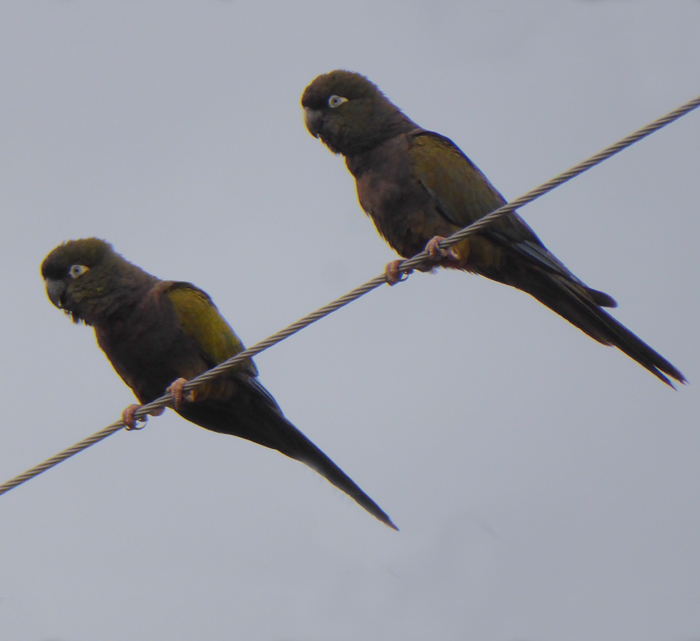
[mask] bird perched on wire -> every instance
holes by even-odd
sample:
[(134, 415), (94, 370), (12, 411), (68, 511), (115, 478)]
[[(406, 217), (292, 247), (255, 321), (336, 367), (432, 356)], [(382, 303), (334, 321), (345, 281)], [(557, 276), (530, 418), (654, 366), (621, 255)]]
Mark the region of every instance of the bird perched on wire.
[[(258, 380), (257, 368), (251, 360), (186, 394), (182, 390), (186, 382), (243, 351), (244, 346), (206, 293), (190, 283), (160, 280), (124, 259), (104, 240), (90, 238), (65, 242), (53, 250), (42, 263), (41, 271), (50, 301), (77, 322), (81, 322), (94, 327), (98, 343), (118, 373), (143, 405), (171, 392), (174, 408), (182, 417), (206, 429), (243, 438), (280, 452), (309, 466), (388, 526), (397, 529), (385, 512), (346, 475), (342, 470), (287, 419), (271, 395)], [(124, 423), (131, 428), (135, 426), (134, 412), (141, 406), (132, 404), (123, 413)]]
[[(373, 220), (379, 232), (401, 256), (408, 258), (427, 250), (435, 265), (472, 272), (525, 291), (602, 344), (615, 346), (672, 387), (669, 377), (685, 383), (684, 375), (668, 361), (606, 312), (603, 307), (616, 307), (616, 301), (607, 294), (588, 287), (548, 250), (529, 226), (514, 212), (501, 217), (487, 227), (446, 250), (439, 248), (439, 241), (504, 205), (506, 201), (470, 159), (447, 137), (421, 128), (385, 97), (376, 85), (360, 74), (340, 69), (317, 77), (303, 92), (302, 103), (307, 129), (333, 152), (344, 156), (349, 170), (355, 178), (361, 206)], [(400, 280), (399, 260), (387, 265), (387, 280), (391, 285)]]

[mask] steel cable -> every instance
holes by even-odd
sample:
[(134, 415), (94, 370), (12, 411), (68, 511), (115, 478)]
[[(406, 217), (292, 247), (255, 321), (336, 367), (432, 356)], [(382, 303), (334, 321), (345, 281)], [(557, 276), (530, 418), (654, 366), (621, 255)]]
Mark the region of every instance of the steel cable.
[[(700, 95), (675, 110), (656, 120), (595, 155), (524, 195), (499, 208), (440, 242), (438, 246), (442, 249), (447, 249), (486, 227), (496, 219), (520, 208), (600, 163), (700, 106)], [(242, 362), (273, 346), (368, 293), (387, 282), (384, 274), (375, 278), (226, 361), (191, 380), (183, 388), (183, 392), (191, 391), (211, 380), (238, 366)], [(0, 486), (0, 496), (127, 426), (120, 420), (10, 480)], [(150, 413), (171, 405), (172, 397), (169, 393), (141, 407), (133, 415), (138, 420), (145, 420)], [(425, 251), (409, 259), (402, 261), (398, 266), (399, 273), (408, 274), (414, 269), (431, 265), (431, 257)]]

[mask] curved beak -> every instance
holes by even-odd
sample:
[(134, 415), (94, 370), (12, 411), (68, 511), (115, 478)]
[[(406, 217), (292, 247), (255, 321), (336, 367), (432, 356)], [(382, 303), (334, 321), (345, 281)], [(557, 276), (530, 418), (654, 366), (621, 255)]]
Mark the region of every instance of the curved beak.
[(308, 107), (304, 107), (304, 118), (307, 129), (314, 137), (318, 137), (322, 127), (323, 121), (323, 112), (319, 110), (314, 110)]
[(66, 288), (64, 281), (60, 280), (47, 279), (45, 279), (45, 283), (47, 294), (52, 303), (58, 308), (62, 308), (62, 302), (61, 300)]

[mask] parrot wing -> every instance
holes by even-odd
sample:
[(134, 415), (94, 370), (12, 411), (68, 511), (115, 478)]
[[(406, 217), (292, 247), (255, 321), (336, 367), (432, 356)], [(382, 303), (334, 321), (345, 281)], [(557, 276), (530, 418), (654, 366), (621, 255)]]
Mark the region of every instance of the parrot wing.
[[(165, 294), (173, 305), (180, 327), (193, 342), (209, 368), (213, 367), (242, 352), (245, 348), (242, 342), (220, 313), (208, 294), (190, 283), (170, 281), (166, 283)], [(252, 359), (241, 366), (241, 369), (255, 375), (257, 371)]]
[[(459, 228), (465, 227), (504, 205), (506, 201), (474, 163), (448, 138), (434, 132), (421, 130), (413, 135), (411, 151), (413, 174), (433, 198), (439, 214)], [(618, 304), (609, 295), (589, 287), (574, 275), (554, 254), (547, 249), (536, 234), (517, 213), (510, 213), (494, 221), (489, 229), (479, 233), (526, 262), (564, 278), (581, 287), (588, 293), (595, 304), (607, 307), (614, 307)]]
[(413, 176), (428, 192), (434, 199), (439, 213), (458, 228), (465, 227), (506, 203), (505, 200), (473, 162), (448, 138), (437, 133), (424, 130), (418, 130), (410, 134), (410, 162)]
[[(675, 367), (633, 333), (605, 312), (601, 307), (616, 307), (616, 302), (607, 294), (588, 287), (548, 250), (526, 223), (514, 212), (495, 220), (489, 229), (472, 236), (472, 242), (490, 242), (503, 250), (500, 256), (497, 252), (483, 252), (482, 255), (496, 257), (489, 262), (472, 264), (464, 266), (491, 278), (525, 291), (603, 344), (615, 345), (667, 384), (672, 385), (665, 373), (681, 382), (686, 380)], [(451, 140), (433, 132), (419, 131), (413, 135), (411, 153), (414, 175), (431, 195), (439, 214), (460, 228), (468, 225), (503, 205), (505, 201), (480, 171)]]
[[(251, 359), (239, 370), (234, 370), (215, 379), (195, 390), (194, 401), (185, 403), (177, 411), (183, 418), (210, 430), (239, 437), (275, 450), (310, 467), (352, 498), (372, 515), (391, 527), (396, 528), (386, 513), (321, 450), (285, 417), (274, 398), (257, 378), (257, 370)], [(208, 366), (212, 367), (243, 351), (243, 345), (206, 293), (190, 284), (176, 282), (169, 285), (165, 292), (175, 307), (181, 327), (197, 346), (197, 350)]]

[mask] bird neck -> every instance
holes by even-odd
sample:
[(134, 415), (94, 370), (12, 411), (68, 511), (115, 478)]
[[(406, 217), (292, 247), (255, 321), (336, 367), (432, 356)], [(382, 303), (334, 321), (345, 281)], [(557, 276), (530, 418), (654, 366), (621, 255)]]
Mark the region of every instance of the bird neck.
[(127, 261), (123, 261), (116, 269), (108, 269), (103, 271), (97, 284), (92, 287), (94, 294), (79, 301), (79, 316), (84, 322), (97, 328), (104, 327), (129, 318), (158, 283), (159, 279)]

